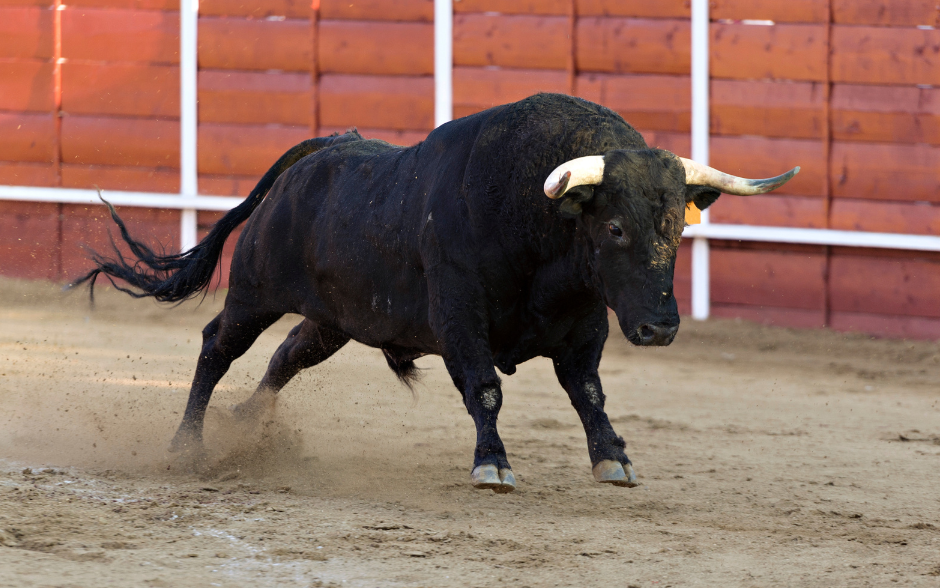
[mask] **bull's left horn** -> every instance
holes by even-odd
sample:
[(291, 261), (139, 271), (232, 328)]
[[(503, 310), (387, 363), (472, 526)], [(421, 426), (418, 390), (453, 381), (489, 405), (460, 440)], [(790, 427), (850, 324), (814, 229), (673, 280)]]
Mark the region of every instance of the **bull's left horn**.
[(604, 156), (586, 156), (567, 161), (550, 173), (544, 184), (544, 191), (549, 198), (556, 199), (562, 196), (567, 190), (580, 185), (596, 185), (601, 183), (604, 170)]
[(783, 185), (799, 172), (800, 167), (798, 166), (783, 174), (772, 178), (762, 179), (749, 179), (730, 175), (694, 161), (679, 157), (685, 169), (687, 185), (699, 185), (712, 187), (725, 194), (745, 196), (767, 193)]

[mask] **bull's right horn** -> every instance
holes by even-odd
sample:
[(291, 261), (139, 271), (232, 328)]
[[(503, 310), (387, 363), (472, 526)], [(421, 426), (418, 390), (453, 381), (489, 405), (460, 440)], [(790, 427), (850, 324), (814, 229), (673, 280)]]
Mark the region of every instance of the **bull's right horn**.
[(560, 197), (571, 188), (581, 185), (596, 185), (602, 182), (604, 170), (604, 156), (586, 156), (567, 161), (558, 167), (550, 173), (544, 184), (544, 192), (549, 198), (556, 199)]
[(684, 167), (686, 176), (686, 184), (708, 186), (716, 189), (725, 194), (745, 196), (767, 193), (779, 187), (788, 181), (801, 170), (798, 166), (783, 174), (772, 178), (762, 179), (751, 179), (734, 176), (685, 158), (679, 157)]

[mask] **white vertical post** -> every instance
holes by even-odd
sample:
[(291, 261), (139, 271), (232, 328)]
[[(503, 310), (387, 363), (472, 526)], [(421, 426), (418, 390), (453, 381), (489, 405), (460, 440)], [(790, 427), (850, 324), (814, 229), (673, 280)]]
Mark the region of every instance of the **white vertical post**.
[[(709, 100), (709, 0), (691, 0), (691, 84), (692, 90), (691, 137), (692, 159), (705, 165), (709, 164), (709, 111), (710, 107)], [(709, 244), (705, 237), (695, 237), (693, 241), (692, 254), (692, 317), (697, 320), (706, 320), (710, 314), (710, 293)], [(701, 223), (706, 225), (709, 221), (708, 210), (701, 212)]]
[(452, 0), (434, 0), (434, 66), (435, 88), (435, 128), (453, 119), (453, 94), (452, 81), (453, 59), (453, 11)]
[[(198, 0), (180, 0), (180, 127), (181, 131), (180, 146), (180, 170), (181, 174), (180, 191), (182, 198), (194, 198), (198, 193), (197, 178), (197, 60)], [(197, 214), (195, 209), (183, 209), (181, 213), (181, 251), (189, 250), (197, 244)]]

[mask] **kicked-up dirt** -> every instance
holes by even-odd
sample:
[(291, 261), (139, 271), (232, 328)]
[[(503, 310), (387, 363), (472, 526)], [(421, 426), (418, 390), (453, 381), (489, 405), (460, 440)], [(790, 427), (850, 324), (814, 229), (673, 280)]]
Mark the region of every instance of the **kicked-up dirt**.
[(274, 350), (299, 317), (288, 317), (273, 327), (235, 364), (214, 395), (207, 422), (205, 463), (193, 465), (165, 451), (185, 404), (203, 327), (220, 307), (221, 298), (169, 309), (101, 288), (93, 311), (84, 293), (62, 294), (52, 285), (3, 280), (0, 291), (0, 587), (201, 586), (514, 586), (940, 586), (940, 344), (882, 340), (823, 331), (793, 331), (730, 321), (684, 322), (674, 345), (659, 349), (632, 349), (619, 332), (612, 334), (600, 367), (610, 415), (643, 484), (632, 490), (593, 483), (581, 426), (547, 360), (531, 360), (505, 381), (500, 428), (519, 486), (513, 495), (473, 490), (469, 483), (475, 429), (438, 357), (417, 360), (424, 372), (414, 396), (397, 382), (379, 351), (351, 344), (325, 363), (301, 374), (282, 392), (274, 410), (253, 426), (234, 421), (226, 408), (250, 395)]

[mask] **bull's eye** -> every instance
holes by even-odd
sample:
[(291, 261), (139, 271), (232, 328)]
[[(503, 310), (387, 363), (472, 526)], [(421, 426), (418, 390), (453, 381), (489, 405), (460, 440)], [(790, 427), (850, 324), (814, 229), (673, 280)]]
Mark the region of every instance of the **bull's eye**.
[(623, 238), (623, 233), (622, 229), (613, 223), (608, 223), (608, 229), (609, 233), (615, 237), (619, 238)]

